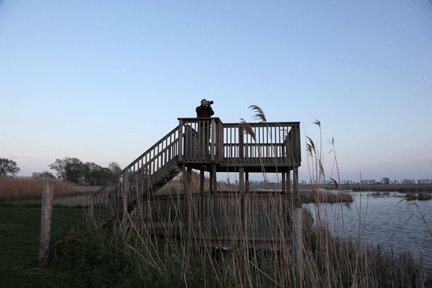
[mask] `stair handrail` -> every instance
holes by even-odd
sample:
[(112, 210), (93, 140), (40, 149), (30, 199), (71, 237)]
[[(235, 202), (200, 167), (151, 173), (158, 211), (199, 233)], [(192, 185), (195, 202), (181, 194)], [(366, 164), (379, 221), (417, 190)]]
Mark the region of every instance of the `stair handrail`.
[[(124, 175), (125, 171), (129, 169), (150, 153), (156, 148), (165, 140), (172, 135), (177, 131), (179, 127), (177, 126), (157, 142), (138, 157), (127, 166), (114, 176), (112, 180), (114, 180), (114, 181), (122, 175)], [(111, 181), (108, 181), (107, 183), (95, 192), (92, 194), (95, 196), (102, 191), (109, 185)], [(169, 145), (171, 145), (177, 141), (178, 141), (178, 137), (176, 137), (172, 143)], [(147, 163), (152, 163), (155, 159), (153, 158)], [(170, 155), (172, 156), (170, 160), (176, 155)]]
[[(99, 189), (92, 194), (90, 209), (90, 218), (94, 218), (95, 213), (95, 204), (101, 204), (96, 207), (97, 210), (101, 206), (106, 208), (106, 205), (113, 205), (107, 198), (114, 196), (114, 198), (123, 198), (127, 199), (123, 205), (127, 207), (130, 203), (130, 198), (120, 193), (126, 191), (129, 179), (133, 173), (139, 172), (132, 168), (141, 160), (141, 169), (148, 167), (157, 161), (164, 151), (173, 151), (165, 149), (172, 148), (179, 140), (179, 135), (175, 135), (179, 128), (178, 126), (177, 126), (133, 161), (121, 171), (114, 176), (111, 181), (109, 181)], [(168, 153), (167, 157), (163, 160), (166, 164), (173, 160), (178, 154), (178, 150), (174, 148), (174, 153)], [(169, 144), (162, 148), (162, 152), (157, 150), (163, 142), (168, 140), (171, 137), (173, 137)], [(154, 171), (146, 172), (152, 175), (157, 172), (160, 167), (159, 167)], [(154, 152), (152, 156), (146, 157), (153, 152)], [(115, 215), (111, 215), (109, 219), (116, 216)], [(114, 211), (112, 206), (110, 210)], [(160, 164), (158, 161), (156, 164)]]

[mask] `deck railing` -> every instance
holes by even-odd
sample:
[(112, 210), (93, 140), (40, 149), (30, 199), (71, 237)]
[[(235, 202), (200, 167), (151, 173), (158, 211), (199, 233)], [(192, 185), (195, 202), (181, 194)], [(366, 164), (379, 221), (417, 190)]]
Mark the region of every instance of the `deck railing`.
[(184, 136), (179, 144), (179, 151), (181, 151), (179, 158), (179, 162), (190, 163), (196, 163), (219, 162), (222, 160), (223, 151), (222, 140), (222, 123), (219, 118), (179, 118), (179, 133), (184, 135)]
[(259, 165), (259, 163), (295, 166), (299, 166), (301, 161), (299, 122), (263, 123), (248, 123), (253, 133), (249, 133), (242, 127), (240, 123), (222, 123), (219, 118), (179, 118), (179, 133), (184, 135), (183, 140), (179, 146), (181, 152), (179, 156), (179, 161), (186, 163), (197, 163), (216, 162), (230, 164), (234, 164)]
[(284, 122), (280, 123), (247, 123), (252, 131), (248, 132), (238, 123), (233, 123), (223, 124), (223, 130), (224, 160), (228, 164), (259, 164), (261, 162), (265, 164), (288, 164), (292, 166), (299, 164), (301, 160), (299, 122)]

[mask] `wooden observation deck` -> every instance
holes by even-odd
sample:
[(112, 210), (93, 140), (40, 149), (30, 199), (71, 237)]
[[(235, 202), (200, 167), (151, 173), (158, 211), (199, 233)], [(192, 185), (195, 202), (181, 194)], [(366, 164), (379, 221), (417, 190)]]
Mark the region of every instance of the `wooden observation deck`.
[[(211, 243), (216, 240), (227, 248), (235, 244), (236, 239), (251, 239), (254, 247), (264, 247), (276, 242), (292, 238), (292, 217), (294, 209), (301, 206), (298, 196), (298, 168), (301, 162), (300, 135), (300, 122), (258, 123), (224, 123), (218, 118), (178, 118), (180, 124), (125, 168), (110, 182), (94, 193), (90, 213), (93, 219), (101, 223), (118, 220), (127, 226), (128, 221), (139, 221), (141, 228), (150, 229), (156, 234), (165, 233), (176, 235), (183, 229), (199, 243)], [(282, 191), (276, 192), (254, 193), (248, 190), (249, 173), (281, 173)], [(229, 193), (217, 191), (217, 172), (230, 172), (239, 173), (239, 185), (237, 191)], [(180, 173), (189, 177), (183, 177), (184, 191), (162, 196), (154, 193)], [(193, 169), (200, 171), (200, 189), (193, 194), (189, 180)], [(208, 193), (204, 193), (204, 171), (210, 172), (210, 188)], [(276, 224), (283, 232), (277, 237), (272, 234)]]

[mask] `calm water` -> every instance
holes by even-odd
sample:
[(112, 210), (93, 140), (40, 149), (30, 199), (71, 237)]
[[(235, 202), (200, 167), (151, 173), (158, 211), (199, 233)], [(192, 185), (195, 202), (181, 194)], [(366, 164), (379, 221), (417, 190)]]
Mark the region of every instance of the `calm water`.
[[(327, 218), (333, 234), (338, 235), (343, 235), (343, 230), (348, 237), (353, 238), (363, 237), (370, 245), (384, 247), (384, 249), (392, 250), (396, 253), (411, 251), (418, 259), (422, 258), (428, 268), (432, 268), (432, 235), (427, 226), (432, 230), (432, 200), (424, 201), (403, 201), (398, 204), (404, 194), (396, 192), (392, 192), (387, 196), (367, 196), (368, 192), (349, 192), (353, 195), (354, 201), (350, 204), (350, 208), (340, 204), (322, 204), (320, 210), (320, 215), (327, 214)], [(310, 209), (314, 216), (315, 222), (317, 215), (317, 207), (313, 204), (306, 204), (303, 206)], [(418, 208), (414, 205), (407, 206), (412, 203), (417, 203)], [(421, 212), (426, 219), (422, 219)]]

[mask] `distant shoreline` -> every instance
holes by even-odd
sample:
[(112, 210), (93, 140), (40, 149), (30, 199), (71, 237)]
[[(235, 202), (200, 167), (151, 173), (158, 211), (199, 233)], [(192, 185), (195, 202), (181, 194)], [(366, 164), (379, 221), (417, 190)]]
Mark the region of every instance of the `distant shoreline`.
[[(401, 192), (417, 192), (421, 191), (432, 192), (432, 184), (346, 184), (338, 185), (338, 189), (334, 184), (320, 184), (316, 185), (310, 184), (298, 184), (299, 190), (312, 190), (312, 188), (322, 188), (328, 190), (352, 190), (358, 192), (388, 191)], [(268, 189), (266, 188), (275, 189), (281, 189), (281, 184), (270, 184), (266, 185), (262, 184), (256, 185), (251, 185), (251, 190), (258, 189)]]

